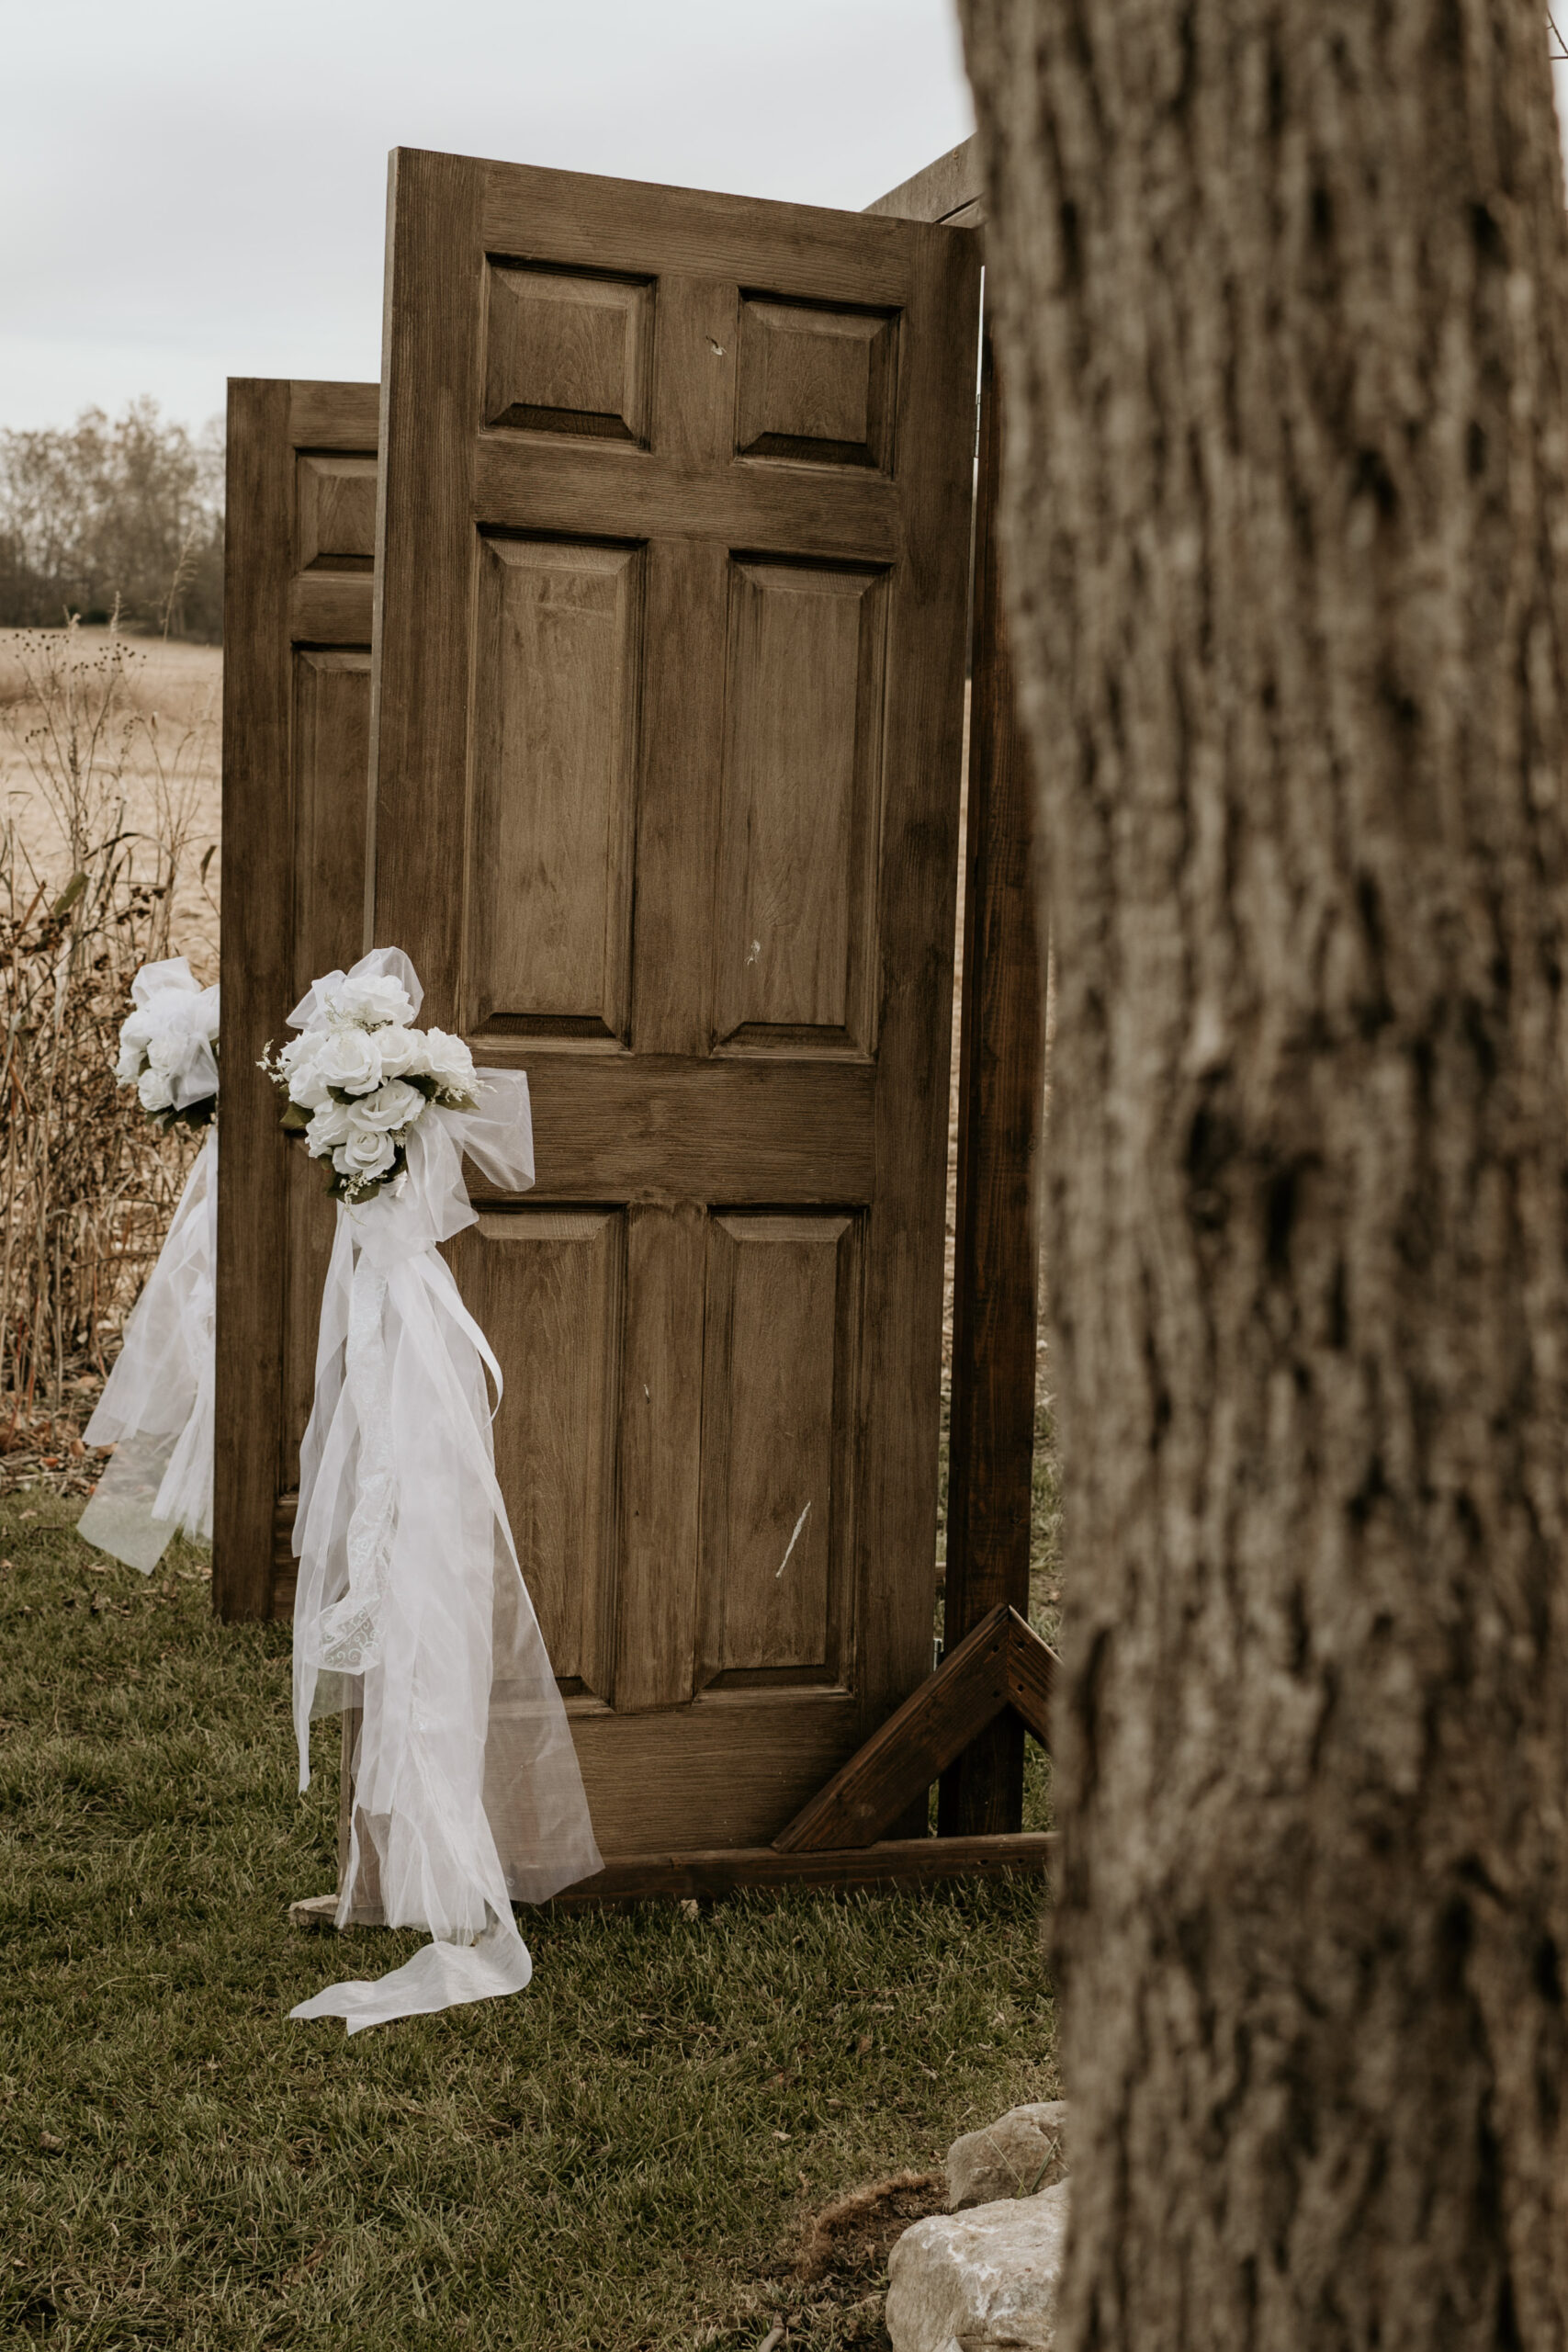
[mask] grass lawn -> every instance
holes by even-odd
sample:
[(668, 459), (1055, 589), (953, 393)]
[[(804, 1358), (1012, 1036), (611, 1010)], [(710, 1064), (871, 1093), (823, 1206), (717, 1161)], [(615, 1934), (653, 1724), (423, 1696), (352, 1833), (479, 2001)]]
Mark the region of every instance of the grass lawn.
[[(844, 2260), (813, 2281), (795, 2276), (795, 2257), (818, 2209), (863, 2183), (937, 2166), (951, 2138), (1020, 2100), (1055, 2095), (1054, 2007), (1031, 1883), (852, 1897), (751, 1897), (702, 1910), (524, 1918), (537, 1973), (525, 1995), (345, 2037), (336, 2021), (290, 2024), (286, 2009), (340, 1973), (377, 1974), (420, 1946), (419, 1935), (303, 1936), (288, 1928), (288, 1902), (332, 1883), (337, 1729), (321, 1725), (315, 1787), (295, 1796), (285, 1629), (215, 1626), (199, 1555), (177, 1547), (151, 1581), (101, 1561), (72, 1532), (79, 1506), (34, 1489), (0, 1501), (0, 2343), (56, 2348), (444, 2346), (751, 2348), (784, 2316), (791, 2347), (882, 2345), (880, 2257)], [(1049, 1800), (1032, 1748), (1031, 1817)]]

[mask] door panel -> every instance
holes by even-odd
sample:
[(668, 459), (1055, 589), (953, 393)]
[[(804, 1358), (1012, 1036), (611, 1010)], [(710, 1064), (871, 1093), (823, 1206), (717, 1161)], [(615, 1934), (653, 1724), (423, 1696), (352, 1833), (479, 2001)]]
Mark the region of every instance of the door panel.
[(506, 1387), (493, 1427), (498, 1476), (506, 1494), (520, 1564), (562, 1690), (609, 1699), (612, 1684), (616, 1542), (615, 1452), (620, 1408), (620, 1345), (626, 1283), (626, 1218), (616, 1211), (527, 1209), (485, 1214), (452, 1245), (451, 1262), (465, 1297), (503, 1364)]
[(875, 967), (874, 861), (887, 610), (887, 574), (814, 566), (736, 562), (731, 568), (727, 695), (729, 717), (714, 928), (716, 948), (715, 1039), (734, 1048), (832, 1042), (863, 1049), (871, 1046), (868, 983)]
[(854, 1351), (859, 1321), (859, 1221), (852, 1215), (759, 1216), (718, 1212), (708, 1222), (706, 1394), (703, 1438), (705, 1626), (702, 1646), (705, 1687), (767, 1682), (835, 1687), (845, 1678), (852, 1550)]
[(928, 1669), (931, 1629), (947, 1069), (978, 287), (975, 241), (964, 232), (404, 152), (393, 159), (376, 700), (376, 937), (405, 945), (426, 981), (428, 1018), (464, 1030), (480, 1059), (530, 1072), (538, 1188), (525, 1205), (492, 1200), (453, 1261), (507, 1373), (497, 1458), (607, 1854), (766, 1841)]
[(312, 1394), (315, 1337), (333, 1216), (318, 1170), (279, 1143), (275, 1091), (255, 1065), (265, 1044), (282, 1042), (284, 1015), (315, 977), (363, 952), (378, 387), (237, 379), (229, 399), (223, 797), (224, 832), (221, 1175), (220, 1183), (214, 1604), (226, 1616), (288, 1615), (295, 1568), (288, 1546), (299, 1444)]
[[(475, 1034), (548, 1034), (618, 1039), (624, 1035), (629, 982), (630, 894), (642, 569), (640, 550), (550, 540), (484, 538), (480, 544), (473, 822), (470, 839), (467, 967), (473, 980), (466, 1023)], [(524, 903), (530, 909), (526, 926), (514, 920)]]

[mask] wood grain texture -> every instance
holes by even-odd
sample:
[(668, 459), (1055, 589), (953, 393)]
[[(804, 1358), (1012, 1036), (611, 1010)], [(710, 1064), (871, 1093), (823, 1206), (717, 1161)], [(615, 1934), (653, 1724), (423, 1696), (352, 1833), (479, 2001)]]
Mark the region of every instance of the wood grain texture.
[[(973, 639), (954, 1259), (945, 1614), (947, 1640), (959, 1639), (993, 1607), (1005, 1600), (1028, 1618), (1036, 1379), (1038, 1251), (1035, 1179), (1043, 1114), (1044, 1047), (1043, 967), (1037, 929), (1032, 786), (1028, 751), (1016, 713), (1001, 594), (998, 506), (1003, 439), (1000, 390), (988, 337), (983, 361), (972, 608)], [(1023, 1749), (1020, 1725), (1003, 1717), (944, 1776), (938, 1814), (942, 1835), (1016, 1830), (1021, 1824)]]
[[(473, 801), (466, 881), (472, 973), (464, 1025), (476, 1034), (524, 1027), (607, 1037), (623, 1035), (628, 1013), (639, 656), (642, 640), (642, 550), (565, 541), (487, 537), (480, 542), (476, 654)], [(529, 920), (518, 924), (514, 910), (525, 901)]]
[(984, 192), (980, 143), (977, 134), (967, 139), (865, 208), (868, 213), (934, 222), (951, 222), (960, 215), (983, 209)]
[(949, 1764), (1008, 1705), (1007, 1664), (1013, 1613), (1004, 1606), (992, 1611), (879, 1728), (773, 1841), (781, 1851), (812, 1850), (874, 1842), (913, 1804)]
[[(933, 1883), (951, 1878), (1044, 1874), (1055, 1866), (1057, 1834), (1047, 1832), (1001, 1837), (886, 1841), (860, 1849), (784, 1855), (769, 1847), (637, 1854), (607, 1860), (602, 1871), (557, 1895), (544, 1908), (551, 1912), (595, 1906), (624, 1907), (640, 1902), (700, 1899), (717, 1900), (744, 1890), (784, 1887), (826, 1892), (876, 1886)], [(289, 1925), (299, 1929), (330, 1930), (335, 1923), (336, 1894), (302, 1899), (289, 1905)], [(353, 1925), (376, 1925), (379, 1920), (355, 1920)], [(516, 1905), (526, 1920), (531, 1906)]]
[[(469, 166), (482, 176), (483, 200), (479, 243), (494, 254), (547, 256), (551, 262), (602, 268), (612, 253), (624, 272), (663, 277), (667, 272), (816, 301), (845, 301), (877, 307), (905, 305), (914, 299), (912, 249), (900, 225), (836, 210), (504, 164)], [(412, 157), (418, 166), (449, 164), (451, 158)]]
[(279, 1485), (285, 1211), (272, 1089), (254, 1065), (288, 989), (293, 888), (288, 779), (291, 688), (288, 633), (294, 458), (288, 434), (289, 386), (238, 379), (230, 384), (227, 420), (222, 826), (225, 847), (221, 904), (226, 979), (221, 993), (222, 1144), (218, 1222), (212, 1601), (216, 1614), (231, 1619), (265, 1619), (271, 1605), (273, 1509)]
[(495, 1461), (525, 1579), (562, 1689), (611, 1695), (617, 1532), (616, 1459), (621, 1392), (620, 1358), (626, 1282), (626, 1235), (623, 1216), (607, 1210), (537, 1209), (531, 1206), (485, 1214), (452, 1244), (449, 1260), (465, 1297), (495, 1351), (505, 1385), (494, 1423)]
[(729, 584), (728, 708), (720, 832), (714, 1030), (716, 1043), (831, 1040), (870, 1051), (876, 960), (875, 877), (886, 627), (886, 575), (879, 571), (743, 561), (733, 564)]
[(848, 1442), (858, 1331), (859, 1224), (845, 1214), (744, 1216), (729, 1212), (708, 1219), (703, 1464), (703, 1679), (840, 1682), (849, 1673), (852, 1598), (853, 1449)]
[(311, 1390), (316, 1312), (333, 1218), (318, 1178), (278, 1136), (276, 1097), (255, 1064), (311, 977), (360, 953), (367, 810), (371, 580), (360, 573), (302, 570), (321, 560), (358, 560), (366, 540), (365, 481), (376, 460), (377, 387), (245, 380), (231, 383), (229, 412), (223, 796), (222, 1160), (220, 1184), (213, 1606), (222, 1617), (266, 1617), (286, 1610), (292, 1592), (292, 1560), (277, 1552), (278, 1503), (298, 1479), (297, 1448)]
[[(721, 1698), (738, 1786), (755, 1787), (751, 1833), (772, 1836), (809, 1792), (765, 1745), (815, 1716), (776, 1712), (774, 1683), (807, 1678), (834, 1730), (832, 1768), (924, 1670), (932, 1602), (944, 1139), (978, 259), (964, 233), (406, 153), (394, 165), (386, 354), (376, 699), (377, 933), (405, 944), (426, 980), (428, 1017), (476, 1035), (481, 1060), (529, 1069), (541, 1205), (625, 1218), (612, 1713), (577, 1726), (596, 1752), (638, 1754), (644, 1721), (668, 1721), (644, 1811), (697, 1800), (682, 1758)], [(630, 994), (589, 990), (613, 907), (631, 909)], [(485, 605), (497, 563), (539, 586), (526, 622), (497, 639)], [(580, 583), (630, 579), (635, 660), (604, 653), (622, 619)], [(704, 1600), (703, 1526), (737, 1569), (728, 1618)], [(628, 741), (635, 751), (635, 826), (622, 829), (613, 774)], [(768, 1592), (808, 1496), (797, 1583)], [(737, 1347), (745, 1375), (715, 1385), (704, 1350)], [(784, 1239), (787, 1213), (811, 1210), (829, 1240)], [(726, 1417), (740, 1441), (735, 1465), (709, 1454)]]
[[(781, 552), (825, 561), (895, 563), (907, 553), (905, 498), (900, 484), (871, 471), (840, 467), (784, 470), (777, 460), (731, 458), (728, 422), (721, 444), (726, 462), (697, 466), (657, 447), (647, 453), (624, 445), (529, 437), (523, 465), (518, 437), (499, 434), (482, 435), (472, 452), (472, 500), (476, 511), (491, 526), (533, 533), (646, 541), (714, 538), (739, 551)], [(667, 336), (673, 334), (668, 304), (660, 319)], [(716, 365), (726, 365), (730, 346), (726, 345)]]
[(665, 1208), (637, 1204), (626, 1211), (627, 1317), (620, 1420), (621, 1539), (615, 1704), (622, 1712), (678, 1705), (692, 1698), (694, 1679), (699, 1533), (705, 1233), (701, 1204), (687, 1200)]
[(1006, 1666), (1008, 1699), (1024, 1728), (1049, 1750), (1052, 1739), (1050, 1715), (1060, 1660), (1023, 1617), (1013, 1611)]
[(720, 1899), (729, 1894), (753, 1888), (785, 1887), (827, 1891), (862, 1887), (931, 1883), (947, 1878), (1043, 1873), (1055, 1866), (1056, 1834), (1037, 1832), (1004, 1837), (931, 1838), (886, 1841), (858, 1849), (784, 1854), (771, 1847), (610, 1859), (601, 1872), (551, 1900), (550, 1910), (661, 1899)]

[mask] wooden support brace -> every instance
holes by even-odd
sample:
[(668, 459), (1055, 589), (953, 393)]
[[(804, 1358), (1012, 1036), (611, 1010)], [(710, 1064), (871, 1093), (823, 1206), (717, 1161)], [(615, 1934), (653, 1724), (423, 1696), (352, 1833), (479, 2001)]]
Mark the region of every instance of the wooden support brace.
[(1035, 1736), (1044, 1742), (1055, 1655), (1015, 1610), (1002, 1603), (990, 1611), (773, 1841), (778, 1853), (829, 1851), (874, 1844), (892, 1823), (1006, 1710), (1014, 1709)]

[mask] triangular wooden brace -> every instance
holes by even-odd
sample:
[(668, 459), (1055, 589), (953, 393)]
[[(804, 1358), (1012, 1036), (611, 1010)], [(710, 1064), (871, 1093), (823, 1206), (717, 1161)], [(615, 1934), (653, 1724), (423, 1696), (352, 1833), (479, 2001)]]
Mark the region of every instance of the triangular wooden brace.
[(926, 1680), (773, 1840), (781, 1853), (824, 1851), (871, 1846), (1003, 1710), (1011, 1706), (1035, 1738), (1047, 1745), (1049, 1701), (1056, 1660), (1051, 1649), (1015, 1610), (1001, 1603), (978, 1623)]

